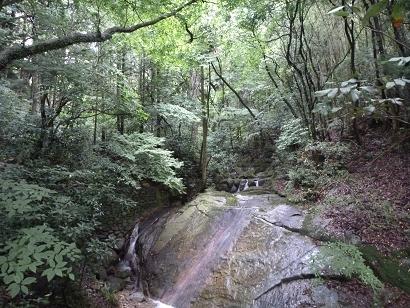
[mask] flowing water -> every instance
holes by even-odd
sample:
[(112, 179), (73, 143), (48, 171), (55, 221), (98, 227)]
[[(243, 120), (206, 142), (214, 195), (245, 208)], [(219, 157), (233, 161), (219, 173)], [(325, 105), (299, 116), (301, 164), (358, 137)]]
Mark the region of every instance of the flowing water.
[(134, 259), (134, 272), (141, 272), (137, 280), (136, 288), (157, 301), (150, 302), (153, 306), (140, 306), (136, 304), (131, 307), (174, 307), (178, 308), (193, 307), (287, 307), (312, 306), (339, 307), (337, 293), (322, 285), (311, 283), (312, 274), (309, 264), (310, 257), (317, 252), (318, 248), (312, 240), (298, 233), (302, 226), (304, 218), (302, 211), (286, 204), (285, 200), (276, 195), (264, 192), (258, 184), (249, 188), (247, 180), (242, 191), (236, 195), (212, 191), (201, 194), (194, 200), (182, 208), (169, 210), (147, 223), (137, 225), (130, 239), (128, 250), (123, 261)]

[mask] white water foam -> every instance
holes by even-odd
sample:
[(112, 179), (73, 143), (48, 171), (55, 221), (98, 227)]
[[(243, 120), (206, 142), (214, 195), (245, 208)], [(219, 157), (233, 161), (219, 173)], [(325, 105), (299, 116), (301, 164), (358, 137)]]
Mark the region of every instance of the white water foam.
[(153, 303), (156, 304), (156, 308), (175, 308), (175, 307), (165, 304), (157, 300), (153, 300)]

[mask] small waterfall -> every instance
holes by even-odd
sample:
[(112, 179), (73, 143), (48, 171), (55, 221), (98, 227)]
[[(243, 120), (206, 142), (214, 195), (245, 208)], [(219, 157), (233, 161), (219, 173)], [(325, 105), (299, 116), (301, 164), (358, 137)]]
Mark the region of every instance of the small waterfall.
[(245, 191), (249, 189), (249, 182), (247, 178), (244, 186), (243, 191)]
[(240, 184), (239, 182), (238, 187), (235, 193), (239, 193), (240, 191)]
[(140, 227), (138, 223), (137, 223), (134, 228), (128, 242), (128, 246), (126, 252), (124, 256), (118, 264), (119, 268), (130, 268), (134, 274), (136, 281), (135, 285), (138, 290), (141, 286), (140, 276), (141, 272), (140, 267), (139, 257), (136, 251), (137, 242), (140, 236)]
[(260, 180), (256, 179), (253, 181), (255, 182), (255, 186), (258, 187), (259, 187), (259, 181)]
[(134, 259), (136, 253), (135, 252), (135, 247), (139, 237), (139, 225), (138, 222), (135, 226), (129, 239), (129, 242), (127, 251), (123, 259), (124, 260), (129, 262), (133, 259)]

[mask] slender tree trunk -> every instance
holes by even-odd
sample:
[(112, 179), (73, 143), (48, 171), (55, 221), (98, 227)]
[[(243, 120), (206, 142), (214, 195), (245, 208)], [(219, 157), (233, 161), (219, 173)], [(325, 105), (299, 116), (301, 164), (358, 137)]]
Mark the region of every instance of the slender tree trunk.
[(122, 106), (124, 93), (123, 94), (124, 88), (124, 81), (120, 79), (125, 77), (125, 62), (126, 52), (124, 48), (123, 48), (121, 52), (121, 56), (119, 60), (119, 64), (118, 65), (122, 73), (122, 77), (121, 75), (117, 80), (117, 102), (118, 106), (117, 111), (117, 129), (120, 134), (123, 135), (125, 131), (124, 124), (125, 120), (124, 111)]
[(205, 67), (201, 66), (201, 94), (202, 116), (202, 140), (200, 158), (201, 178), (202, 186), (202, 190), (206, 189), (207, 175), (207, 163), (208, 159), (207, 152), (208, 125), (209, 113), (209, 95), (211, 84), (210, 86), (211, 80), (211, 66), (209, 66), (208, 75), (209, 82), (208, 83), (208, 96), (206, 99), (205, 88), (205, 75), (204, 68)]
[(97, 131), (98, 117), (97, 107), (98, 108), (97, 100), (95, 104), (94, 117), (94, 121), (93, 138), (93, 145), (96, 145), (97, 141)]
[(39, 85), (39, 75), (37, 72), (33, 72), (32, 75), (31, 94), (32, 101), (31, 112), (33, 114), (37, 114), (39, 111), (39, 90), (40, 92)]
[[(357, 73), (355, 61), (356, 53), (356, 42), (355, 35), (354, 31), (355, 23), (353, 19), (351, 19), (349, 24), (349, 19), (346, 17), (342, 17), (344, 18), (345, 34), (350, 46), (350, 66), (351, 74), (353, 78), (358, 79), (358, 75)], [(356, 115), (353, 115), (352, 124), (351, 128), (353, 133), (354, 137), (358, 144), (361, 144), (361, 141), (358, 126)], [(354, 112), (356, 114), (359, 103), (357, 100), (354, 104)], [(346, 1), (342, 0), (342, 5), (346, 5)], [(352, 5), (356, 2), (353, 0)]]
[[(139, 84), (139, 90), (140, 100), (141, 106), (145, 106), (145, 57), (144, 53), (142, 53), (140, 61), (140, 65)], [(139, 132), (142, 133), (144, 132), (144, 124), (141, 119), (141, 122), (139, 126)]]

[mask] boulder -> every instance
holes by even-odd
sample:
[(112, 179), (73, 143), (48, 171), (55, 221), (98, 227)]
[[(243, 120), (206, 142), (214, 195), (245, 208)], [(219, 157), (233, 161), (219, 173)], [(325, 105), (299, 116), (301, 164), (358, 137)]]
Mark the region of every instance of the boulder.
[(116, 267), (115, 274), (116, 277), (124, 279), (130, 277), (132, 274), (132, 269), (128, 265), (122, 264), (121, 263)]
[(219, 191), (225, 191), (229, 192), (230, 190), (228, 184), (225, 182), (221, 182), (223, 183), (220, 183), (216, 185), (216, 189)]
[(121, 278), (113, 276), (109, 276), (107, 280), (108, 284), (108, 287), (111, 292), (118, 292), (124, 289), (127, 283), (127, 281)]
[(233, 185), (232, 186), (230, 190), (231, 193), (235, 193), (238, 189), (238, 188), (235, 184)]
[(133, 301), (133, 302), (137, 302), (140, 303), (145, 301), (146, 299), (143, 293), (141, 292), (136, 292), (132, 293), (129, 297), (129, 299)]

